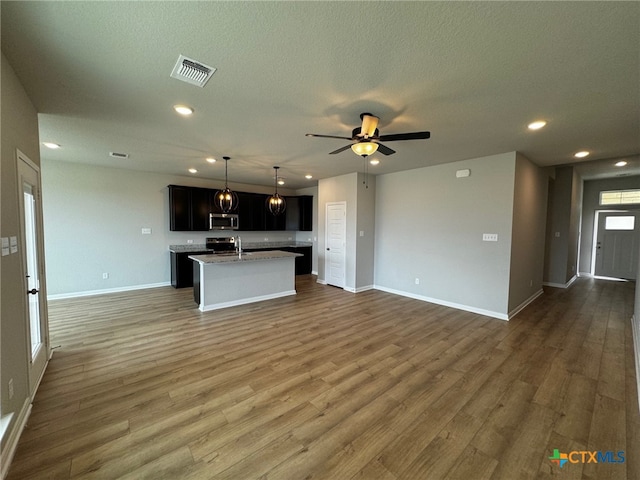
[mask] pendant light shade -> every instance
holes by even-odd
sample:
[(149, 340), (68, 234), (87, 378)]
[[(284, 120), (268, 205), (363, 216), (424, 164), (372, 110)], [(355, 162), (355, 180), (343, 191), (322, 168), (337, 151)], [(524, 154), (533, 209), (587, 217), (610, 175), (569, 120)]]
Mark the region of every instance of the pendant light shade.
[(231, 157), (222, 157), (225, 161), (225, 186), (224, 190), (217, 191), (214, 197), (214, 202), (217, 207), (224, 213), (228, 213), (236, 211), (238, 207), (239, 203), (237, 194), (229, 189), (228, 185), (227, 164)]
[(284, 198), (278, 194), (277, 188), (278, 184), (278, 166), (274, 166), (275, 174), (275, 193), (267, 198), (266, 202), (268, 210), (272, 215), (277, 216), (282, 214), (286, 209), (286, 202)]
[(364, 156), (370, 155), (376, 152), (378, 148), (378, 144), (373, 142), (360, 142), (352, 145), (351, 148), (353, 152), (359, 155)]

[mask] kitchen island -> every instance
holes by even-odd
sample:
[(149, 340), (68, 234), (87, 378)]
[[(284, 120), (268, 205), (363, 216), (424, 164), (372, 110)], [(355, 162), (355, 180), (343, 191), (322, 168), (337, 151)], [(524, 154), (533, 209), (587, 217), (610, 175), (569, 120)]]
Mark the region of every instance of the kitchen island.
[(234, 253), (196, 255), (188, 256), (194, 263), (193, 273), (194, 283), (194, 298), (200, 310), (204, 312), (238, 305), (272, 299), (295, 294), (295, 258), (302, 254), (275, 250), (269, 251)]

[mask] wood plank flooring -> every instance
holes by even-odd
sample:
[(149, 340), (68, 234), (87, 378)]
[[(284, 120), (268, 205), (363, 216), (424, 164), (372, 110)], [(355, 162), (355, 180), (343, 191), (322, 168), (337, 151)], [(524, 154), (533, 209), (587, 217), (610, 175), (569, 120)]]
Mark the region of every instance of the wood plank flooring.
[[(580, 278), (569, 290), (549, 289), (510, 323), (376, 291), (354, 294), (316, 283), (313, 276), (297, 277), (297, 296), (205, 313), (197, 311), (190, 290), (164, 288), (50, 302), (49, 309), (53, 354), (9, 473), (9, 480), (58, 479), (406, 480), (433, 479), (640, 479), (640, 424), (631, 335), (634, 284)], [(569, 463), (560, 468), (549, 460), (554, 451), (624, 451), (625, 463)]]

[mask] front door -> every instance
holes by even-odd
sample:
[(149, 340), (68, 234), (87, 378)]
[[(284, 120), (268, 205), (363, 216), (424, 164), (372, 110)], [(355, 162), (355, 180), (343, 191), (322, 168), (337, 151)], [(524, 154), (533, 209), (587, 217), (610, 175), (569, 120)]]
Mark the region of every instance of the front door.
[(24, 292), (28, 315), (28, 327), (30, 346), (30, 369), (29, 373), (30, 385), (30, 394), (34, 393), (46, 366), (49, 348), (48, 341), (48, 327), (44, 291), (43, 242), (42, 228), (39, 168), (22, 153), (18, 151), (18, 171), (20, 186), (20, 213), (22, 236), (21, 242), (24, 273)]
[(638, 256), (640, 240), (640, 212), (634, 211), (623, 211), (611, 212), (599, 211), (597, 215), (597, 227), (594, 274), (598, 276), (628, 279), (634, 280), (637, 276)]
[(325, 244), (326, 248), (325, 263), (325, 275), (327, 284), (343, 288), (345, 287), (346, 268), (346, 202), (326, 203), (326, 235)]

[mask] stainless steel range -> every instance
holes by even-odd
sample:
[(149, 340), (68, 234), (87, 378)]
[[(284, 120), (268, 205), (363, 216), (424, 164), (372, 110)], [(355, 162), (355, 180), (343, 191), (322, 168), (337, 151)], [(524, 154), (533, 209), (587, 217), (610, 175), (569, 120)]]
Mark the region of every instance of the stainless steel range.
[(206, 238), (206, 246), (207, 250), (213, 250), (214, 253), (227, 253), (234, 252), (236, 245), (236, 241), (235, 237), (218, 237), (214, 238)]

